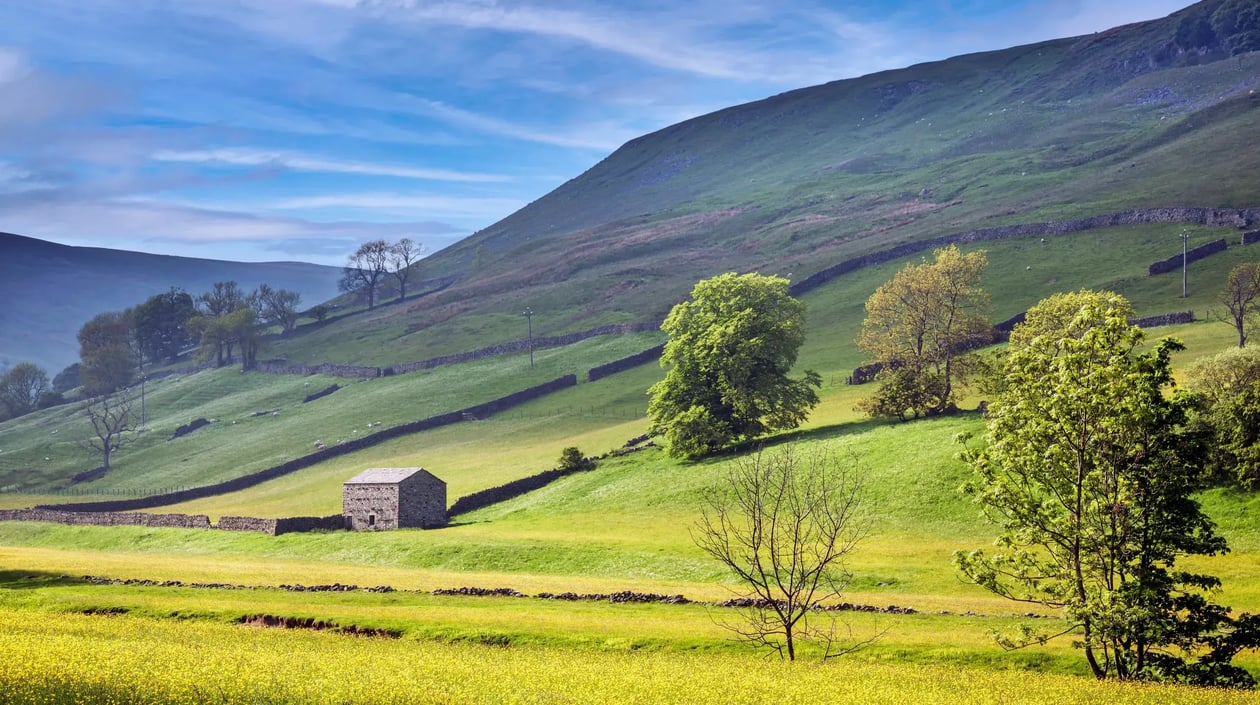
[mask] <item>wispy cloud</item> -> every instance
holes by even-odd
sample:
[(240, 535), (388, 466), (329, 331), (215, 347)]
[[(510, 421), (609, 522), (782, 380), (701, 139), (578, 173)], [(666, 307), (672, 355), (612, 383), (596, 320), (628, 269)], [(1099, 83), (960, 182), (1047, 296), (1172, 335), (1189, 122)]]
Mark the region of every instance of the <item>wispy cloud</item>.
[(237, 149), (216, 149), (212, 150), (184, 151), (164, 150), (154, 153), (152, 158), (159, 161), (258, 167), (262, 166), (314, 172), (384, 176), (390, 176), (409, 179), (480, 183), (512, 181), (508, 175), (419, 168), (359, 161), (344, 161), (265, 151)]
[(292, 198), (268, 203), (268, 209), (289, 211), (294, 210), (344, 209), (375, 210), (405, 213), (486, 218), (501, 218), (524, 206), (525, 202), (519, 199), (466, 197), (423, 194), (391, 193), (336, 193), (316, 196)]

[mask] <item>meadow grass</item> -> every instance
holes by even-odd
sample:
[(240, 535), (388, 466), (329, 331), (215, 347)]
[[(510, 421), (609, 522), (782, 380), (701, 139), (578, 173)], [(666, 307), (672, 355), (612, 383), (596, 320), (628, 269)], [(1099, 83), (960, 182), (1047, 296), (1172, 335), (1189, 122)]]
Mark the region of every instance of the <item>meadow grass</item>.
[(748, 656), (636, 649), (633, 640), (616, 651), (584, 650), (348, 637), (335, 634), (262, 629), (198, 621), (175, 622), (131, 616), (63, 615), (52, 621), (40, 612), (0, 609), (0, 700), (44, 705), (86, 702), (185, 704), (219, 702), (330, 703), (763, 703), (769, 700), (847, 703), (1115, 703), (1119, 705), (1167, 702), (1217, 704), (1256, 702), (1253, 695), (1221, 690), (1098, 682), (1070, 676), (953, 666), (905, 664), (853, 659), (831, 666), (805, 661), (787, 664)]

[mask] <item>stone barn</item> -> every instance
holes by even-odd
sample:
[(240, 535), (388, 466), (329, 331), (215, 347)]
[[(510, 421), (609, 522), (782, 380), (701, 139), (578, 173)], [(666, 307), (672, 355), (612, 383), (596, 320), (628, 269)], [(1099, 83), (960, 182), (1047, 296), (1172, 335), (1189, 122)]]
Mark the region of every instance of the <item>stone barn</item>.
[(446, 525), (446, 483), (422, 468), (371, 468), (348, 480), (343, 486), (343, 513), (348, 530), (389, 530), (403, 528), (432, 528)]

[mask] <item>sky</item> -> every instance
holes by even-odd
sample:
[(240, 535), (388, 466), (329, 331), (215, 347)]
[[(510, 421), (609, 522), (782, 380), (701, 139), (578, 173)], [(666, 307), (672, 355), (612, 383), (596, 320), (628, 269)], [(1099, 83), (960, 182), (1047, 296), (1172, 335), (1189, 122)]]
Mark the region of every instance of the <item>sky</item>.
[(686, 0), (550, 2), (481, 0), (5, 0), (0, 5), (0, 230), (67, 244), (241, 261), (297, 260), (339, 266), (365, 240), (411, 238), (432, 253), (508, 215), (584, 171), (630, 139), (698, 115), (797, 88), (963, 54), (1088, 33), (1169, 14), (1191, 0), (959, 0), (820, 2), (788, 0)]

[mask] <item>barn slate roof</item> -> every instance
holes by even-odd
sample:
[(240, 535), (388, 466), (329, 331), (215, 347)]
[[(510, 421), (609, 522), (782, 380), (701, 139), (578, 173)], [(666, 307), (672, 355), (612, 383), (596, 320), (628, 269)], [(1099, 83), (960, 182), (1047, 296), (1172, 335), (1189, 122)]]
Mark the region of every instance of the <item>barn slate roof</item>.
[(441, 480), (422, 468), (414, 467), (412, 468), (370, 468), (347, 480), (345, 484), (396, 484), (417, 474), (422, 473), (435, 480), (442, 482)]

